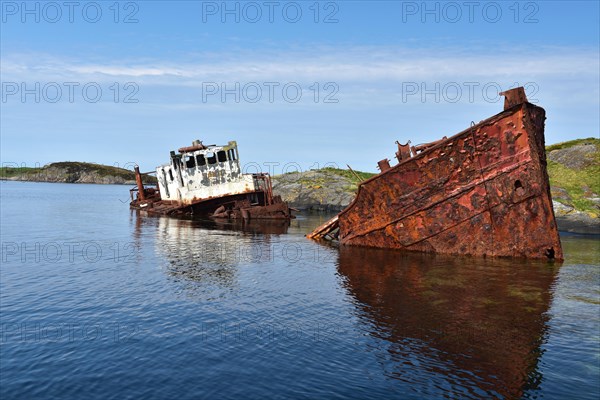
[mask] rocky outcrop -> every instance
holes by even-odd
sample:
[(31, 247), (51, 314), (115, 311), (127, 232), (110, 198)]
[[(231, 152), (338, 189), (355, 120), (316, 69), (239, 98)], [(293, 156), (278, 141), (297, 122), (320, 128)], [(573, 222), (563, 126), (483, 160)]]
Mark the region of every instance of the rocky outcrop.
[(568, 146), (568, 142), (564, 143), (565, 147), (550, 150), (547, 154), (548, 160), (561, 164), (570, 169), (581, 170), (592, 166), (597, 162), (596, 160), (598, 152), (597, 145), (593, 139), (588, 140), (590, 141), (585, 141), (579, 144)]
[(587, 138), (557, 144), (547, 147), (548, 172), (550, 179), (554, 209), (559, 229), (563, 231), (593, 234), (600, 234), (600, 140), (595, 138)]
[[(135, 184), (135, 175), (133, 171), (116, 167), (90, 163), (78, 162), (60, 162), (47, 165), (41, 168), (16, 168), (4, 167), (0, 169), (0, 180), (44, 182), (73, 183), (110, 184)], [(144, 183), (151, 184), (157, 183), (155, 177), (145, 175), (143, 178)]]
[(563, 204), (557, 201), (553, 201), (553, 205), (556, 219), (560, 231), (587, 234), (600, 234), (600, 223), (599, 219), (592, 216), (586, 212), (578, 211), (572, 207)]
[(324, 169), (320, 170), (313, 170), (305, 172), (298, 172), (290, 173), (273, 177), (273, 190), (275, 194), (281, 195), (283, 200), (288, 202), (293, 207), (305, 210), (334, 211), (340, 211), (348, 205), (354, 198), (357, 188), (356, 180), (346, 176), (338, 174), (333, 170)]

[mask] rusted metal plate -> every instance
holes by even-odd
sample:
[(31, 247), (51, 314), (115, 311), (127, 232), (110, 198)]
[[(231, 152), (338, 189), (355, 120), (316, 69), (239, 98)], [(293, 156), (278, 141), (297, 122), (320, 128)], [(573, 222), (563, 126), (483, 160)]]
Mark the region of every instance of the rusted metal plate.
[[(413, 156), (361, 184), (355, 200), (338, 215), (340, 244), (400, 249), (415, 251), (467, 255), (562, 259), (563, 255), (553, 210), (546, 167), (544, 140), (545, 110), (529, 103), (511, 104), (522, 99), (522, 92), (515, 95), (509, 94), (508, 109), (450, 138), (413, 150)], [(310, 238), (318, 238), (320, 234), (310, 234)]]

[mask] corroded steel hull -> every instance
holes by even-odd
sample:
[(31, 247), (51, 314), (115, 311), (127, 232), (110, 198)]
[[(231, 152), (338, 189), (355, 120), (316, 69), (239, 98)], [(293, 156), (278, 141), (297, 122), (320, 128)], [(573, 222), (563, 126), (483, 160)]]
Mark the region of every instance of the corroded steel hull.
[[(268, 205), (266, 202), (262, 192), (256, 192), (206, 199), (200, 199), (189, 204), (183, 204), (177, 201), (161, 200), (158, 191), (148, 195), (148, 189), (145, 189), (146, 193), (145, 200), (136, 199), (130, 203), (130, 208), (137, 210), (144, 211), (152, 215), (187, 216), (193, 215), (204, 216), (208, 216), (217, 219), (237, 219), (241, 220), (258, 219), (284, 219), (288, 220), (294, 218), (287, 203), (283, 202), (280, 196), (274, 196), (268, 199)], [(251, 204), (246, 197), (253, 195), (260, 200), (260, 204)]]
[[(338, 238), (341, 244), (462, 255), (562, 259), (563, 255), (551, 200), (549, 181), (546, 169), (544, 134), (545, 110), (525, 101), (507, 108), (502, 112), (450, 138), (442, 141), (386, 170), (361, 184), (353, 202), (337, 216)], [(314, 233), (308, 237), (320, 237)]]

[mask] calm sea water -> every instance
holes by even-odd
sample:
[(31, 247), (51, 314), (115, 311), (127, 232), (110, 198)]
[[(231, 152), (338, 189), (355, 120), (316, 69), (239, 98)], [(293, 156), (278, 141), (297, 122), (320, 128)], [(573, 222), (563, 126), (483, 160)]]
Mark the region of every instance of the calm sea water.
[(600, 242), (598, 237), (562, 236), (567, 261), (562, 264), (401, 254), (391, 251), (328, 247), (307, 240), (302, 236), (326, 218), (301, 216), (289, 225), (247, 226), (140, 216), (128, 210), (128, 187), (116, 186), (2, 182), (0, 186), (2, 259), (0, 275), (1, 314), (0, 397), (4, 399), (67, 398), (244, 398), (253, 399), (276, 398), (516, 398), (597, 399), (600, 395)]

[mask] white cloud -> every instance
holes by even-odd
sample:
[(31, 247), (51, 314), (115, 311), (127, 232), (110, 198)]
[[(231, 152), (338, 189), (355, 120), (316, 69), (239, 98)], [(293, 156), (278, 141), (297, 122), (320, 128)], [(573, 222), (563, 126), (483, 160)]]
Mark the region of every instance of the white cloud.
[(96, 62), (90, 63), (72, 59), (28, 54), (3, 56), (2, 63), (4, 80), (53, 80), (65, 78), (95, 80), (136, 79), (148, 83), (194, 86), (203, 81), (277, 81), (281, 80), (300, 81), (322, 81), (329, 80), (348, 82), (404, 81), (450, 79), (476, 80), (487, 79), (518, 79), (523, 76), (531, 77), (588, 78), (596, 77), (599, 67), (598, 53), (592, 49), (550, 48), (542, 49), (536, 53), (517, 49), (513, 50), (497, 51), (493, 54), (464, 53), (441, 50), (433, 57), (430, 52), (399, 48), (360, 47), (341, 49), (316, 49), (310, 52), (266, 53), (242, 53), (234, 57), (230, 54), (214, 55), (176, 62), (160, 60), (147, 60), (137, 63)]
[[(33, 53), (3, 54), (0, 63), (3, 82), (100, 82), (104, 91), (103, 101), (95, 105), (84, 102), (79, 91), (73, 104), (64, 101), (60, 104), (24, 102), (17, 93), (3, 107), (3, 137), (19, 138), (25, 131), (37, 139), (20, 145), (26, 148), (33, 142), (44, 144), (49, 136), (77, 138), (80, 133), (117, 139), (134, 137), (132, 132), (141, 132), (154, 140), (145, 141), (150, 152), (155, 140), (175, 134), (185, 140), (194, 131), (217, 136), (234, 131), (237, 138), (258, 135), (269, 138), (270, 147), (253, 140), (248, 142), (248, 153), (257, 159), (267, 159), (276, 147), (292, 149), (286, 157), (315, 150), (305, 140), (328, 137), (339, 140), (334, 152), (329, 148), (321, 161), (336, 154), (336, 161), (364, 169), (373, 168), (373, 161), (387, 155), (395, 139), (427, 142), (462, 130), (472, 121), (490, 116), (502, 109), (502, 101), (491, 104), (482, 99), (481, 88), (472, 102), (465, 94), (458, 104), (428, 95), (424, 103), (420, 94), (412, 96), (408, 102), (403, 99), (402, 83), (425, 83), (429, 90), (437, 82), (481, 83), (498, 82), (506, 89), (514, 83), (534, 82), (538, 89), (534, 96), (548, 112), (547, 137), (549, 143), (598, 134), (599, 62), (597, 49), (579, 48), (540, 48), (535, 51), (511, 47), (468, 52), (448, 48), (420, 49), (363, 46), (342, 48), (315, 48), (310, 51), (251, 52), (192, 54), (176, 59), (144, 59), (121, 61), (110, 59), (80, 59)], [(300, 82), (305, 89), (315, 82), (335, 82), (339, 84), (338, 104), (313, 103), (311, 91), (307, 91), (302, 104), (291, 104), (281, 101), (281, 93), (275, 103), (221, 102), (217, 96), (214, 102), (202, 103), (202, 82), (254, 82)], [(123, 84), (135, 81), (139, 86), (139, 103), (129, 104), (113, 101), (113, 82), (120, 82), (121, 97), (128, 93)], [(364, 151), (356, 153), (356, 144), (366, 139), (371, 143)], [(346, 154), (359, 154), (363, 161), (348, 159)], [(17, 160), (21, 153), (16, 151), (9, 156)]]
[[(3, 82), (99, 82), (109, 86), (115, 82), (135, 82), (143, 91), (144, 104), (188, 108), (202, 100), (202, 86), (209, 82), (226, 83), (228, 88), (238, 82), (242, 85), (253, 82), (278, 82), (282, 85), (289, 82), (298, 82), (306, 91), (301, 101), (306, 102), (311, 98), (310, 86), (316, 81), (322, 86), (328, 82), (335, 82), (339, 87), (338, 97), (345, 105), (356, 106), (394, 105), (407, 102), (403, 92), (406, 84), (416, 84), (429, 90), (455, 83), (463, 89), (460, 103), (488, 102), (482, 88), (487, 84), (495, 84), (503, 90), (518, 85), (529, 84), (528, 94), (532, 94), (543, 104), (598, 104), (600, 88), (598, 73), (600, 66), (597, 50), (589, 48), (555, 47), (540, 48), (535, 51), (511, 47), (468, 53), (450, 48), (421, 49), (360, 46), (341, 48), (320, 47), (307, 51), (294, 50), (282, 51), (190, 54), (177, 60), (147, 59), (131, 62), (98, 61), (92, 62), (43, 54), (8, 54), (1, 59)], [(468, 97), (468, 84), (478, 83), (474, 100)], [(423, 103), (421, 95), (412, 95), (409, 102), (416, 104)], [(430, 102), (436, 98), (430, 96), (425, 99)]]

